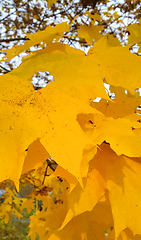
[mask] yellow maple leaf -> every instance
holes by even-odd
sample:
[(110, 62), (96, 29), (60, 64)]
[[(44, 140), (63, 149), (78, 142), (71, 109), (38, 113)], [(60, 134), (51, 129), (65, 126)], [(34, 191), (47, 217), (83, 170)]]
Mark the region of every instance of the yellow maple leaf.
[(78, 182), (75, 176), (71, 174), (66, 170), (60, 166), (58, 164), (56, 171), (55, 170), (54, 175), (58, 177), (59, 176), (60, 176), (66, 180), (69, 184), (69, 188), (68, 188), (70, 192), (72, 191), (77, 184)]
[[(37, 236), (37, 232), (39, 234), (41, 239), (43, 239), (45, 229), (44, 226), (45, 222), (40, 220), (34, 215), (30, 216), (30, 223), (29, 225), (30, 231), (28, 235), (29, 237), (30, 235), (31, 240), (35, 240)], [(35, 230), (36, 228), (36, 232)]]
[[(85, 54), (79, 50), (76, 50), (66, 45), (59, 43), (55, 44), (51, 43), (44, 49), (36, 52), (31, 56), (24, 60), (23, 64), (20, 65), (18, 69), (13, 70), (10, 74), (18, 76), (22, 76), (27, 79), (31, 79), (35, 72), (42, 71), (49, 71), (54, 77), (54, 79), (60, 79), (50, 84), (55, 87), (59, 88), (71, 95), (89, 103), (92, 100), (97, 97), (108, 99), (108, 97), (105, 92), (103, 84), (103, 78), (108, 83), (116, 86), (120, 86), (132, 92), (134, 92), (135, 89), (140, 87), (140, 80), (141, 82), (140, 74), (137, 70), (140, 66), (141, 62), (140, 58), (130, 52), (128, 46), (124, 47), (120, 46), (116, 46), (110, 47), (106, 36), (104, 36), (90, 49), (87, 56), (83, 55)], [(23, 71), (26, 67), (27, 71)], [(65, 83), (67, 78), (67, 84)], [(134, 78), (134, 81), (131, 80)]]
[(112, 37), (114, 36), (110, 34), (106, 34), (107, 39), (107, 43), (108, 45), (113, 47), (117, 46), (121, 46), (120, 42), (116, 37)]
[(126, 228), (130, 228), (133, 234), (141, 234), (140, 223), (141, 206), (140, 197), (140, 185), (141, 187), (140, 173), (141, 169), (140, 158), (135, 158), (131, 159), (123, 155), (119, 157), (111, 150), (109, 145), (103, 144), (97, 154), (94, 158), (91, 163), (91, 168), (97, 169), (102, 176), (106, 183), (106, 186), (109, 192), (109, 198), (111, 205), (114, 220), (115, 234), (115, 238), (119, 237), (120, 232)]
[(128, 26), (127, 30), (129, 34), (128, 41), (129, 44), (132, 43), (130, 44), (139, 43), (141, 42), (141, 21), (138, 22), (140, 23), (135, 23)]
[(74, 239), (76, 240), (81, 239), (85, 240), (94, 239), (100, 239), (105, 240), (106, 238), (105, 232), (108, 228), (113, 227), (113, 219), (110, 204), (108, 199), (105, 199), (107, 200), (98, 203), (92, 211), (87, 211), (77, 216), (72, 218), (70, 222), (62, 229), (58, 231), (57, 229), (53, 229), (53, 233), (49, 238), (49, 240), (66, 240), (64, 239), (70, 240)]
[(28, 128), (20, 114), (20, 109), (22, 109), (22, 105), (26, 100), (34, 91), (32, 85), (28, 82), (16, 77), (3, 75), (1, 77), (0, 86), (1, 90), (0, 99), (1, 106), (0, 111), (1, 113), (0, 122), (1, 136), (0, 134), (1, 143), (0, 150), (2, 162), (1, 160), (1, 172), (0, 181), (7, 179), (12, 179), (15, 183), (18, 189), (18, 180), (21, 174), (21, 171), (26, 153), (27, 146), (32, 142), (34, 138), (31, 133), (29, 137), (27, 132), (23, 130)]
[(78, 37), (80, 38), (84, 38), (88, 44), (92, 44), (94, 40), (97, 41), (102, 37), (102, 34), (100, 34), (101, 29), (102, 31), (102, 26), (94, 25), (89, 26), (83, 25), (81, 25), (79, 30), (77, 32)]
[(22, 202), (20, 207), (20, 211), (21, 211), (26, 208), (28, 213), (30, 213), (35, 207), (35, 202), (34, 204), (35, 200), (34, 197), (29, 199), (27, 198), (22, 198)]
[(141, 97), (135, 98), (131, 97), (127, 97), (127, 95), (125, 94), (117, 97), (112, 101), (107, 101), (104, 99), (102, 99), (98, 102), (93, 102), (93, 106), (100, 111), (106, 116), (108, 117), (119, 118), (119, 117), (122, 118), (134, 113), (135, 113), (136, 109), (141, 103)]
[(36, 169), (44, 163), (46, 159), (48, 159), (50, 156), (46, 150), (42, 145), (39, 140), (38, 138), (37, 140), (36, 140), (32, 143), (29, 145), (28, 149), (25, 150), (27, 150), (27, 154), (25, 158), (23, 166), (22, 173), (23, 174), (31, 170), (32, 169)]
[(140, 238), (140, 235), (136, 234), (135, 236), (129, 228), (126, 228), (126, 229), (122, 231), (118, 238), (118, 240), (130, 240), (128, 239), (133, 240), (140, 240), (141, 236)]
[[(48, 207), (47, 211), (37, 211), (34, 217), (32, 216), (31, 218), (30, 225), (29, 225), (31, 233), (30, 232), (30, 236), (32, 232), (35, 232), (35, 228), (38, 235), (39, 235), (41, 239), (48, 239), (53, 230), (59, 229), (66, 214), (67, 210), (67, 204), (65, 198), (65, 194), (63, 197), (63, 204), (58, 202), (56, 205), (51, 198), (49, 199), (48, 197)], [(36, 228), (36, 223), (38, 226), (38, 228)]]
[[(140, 149), (141, 141), (140, 132), (137, 134), (134, 133), (134, 129), (140, 129), (140, 123), (131, 121), (129, 119), (121, 118), (116, 119), (110, 118), (104, 118), (104, 119), (96, 123), (96, 124), (92, 122), (93, 129), (92, 130), (88, 128), (87, 131), (85, 131), (88, 136), (93, 140), (94, 144), (98, 144), (99, 146), (102, 142), (106, 141), (117, 154), (118, 155), (120, 155), (125, 154), (126, 156), (135, 157), (140, 157), (141, 153)], [(83, 129), (83, 124), (82, 127)]]
[[(79, 99), (80, 100), (90, 104), (95, 97), (101, 97), (106, 99), (110, 99), (109, 98), (106, 93), (105, 88), (103, 84), (103, 75), (100, 69), (99, 64), (95, 63), (95, 59), (91, 55), (91, 54), (87, 56), (81, 51), (60, 43), (50, 43), (45, 49), (35, 52), (34, 55), (24, 61), (18, 68), (13, 70), (10, 75), (22, 76), (24, 78), (31, 80), (35, 72), (42, 71), (49, 71), (53, 76), (56, 81), (50, 83), (47, 87), (52, 87), (60, 89), (65, 92), (71, 96)], [(27, 71), (24, 70), (27, 69)]]
[(99, 174), (96, 170), (94, 170), (89, 173), (87, 179), (83, 178), (84, 189), (83, 187), (83, 190), (79, 183), (77, 185), (67, 196), (68, 211), (65, 218), (63, 223), (61, 227), (61, 230), (73, 217), (83, 213), (83, 212), (90, 211), (91, 211), (98, 202), (105, 192), (105, 185), (103, 180)]
[(140, 84), (141, 80), (139, 69), (141, 64), (141, 60), (137, 55), (133, 54), (129, 51), (129, 46), (124, 47), (122, 46), (111, 47), (108, 45), (106, 36), (105, 36), (99, 40), (89, 51), (89, 54), (91, 54), (95, 60), (100, 66), (100, 68), (103, 74), (103, 78), (104, 78), (106, 83), (111, 84), (115, 86), (119, 86), (124, 88), (132, 92), (133, 93), (136, 88), (140, 88)]
[(69, 24), (68, 26), (66, 22), (62, 22), (64, 23), (59, 24), (54, 27), (50, 26), (48, 26), (45, 30), (36, 32), (37, 33), (30, 34), (26, 34), (26, 38), (28, 39), (23, 45), (19, 45), (15, 46), (10, 49), (4, 50), (7, 54), (4, 58), (3, 56), (3, 60), (9, 61), (10, 60), (21, 53), (22, 52), (37, 44), (38, 44), (41, 42), (52, 42), (54, 38), (56, 42), (57, 41), (63, 36), (63, 33), (69, 31)]
[[(1, 111), (0, 125), (1, 133), (1, 143), (0, 152), (2, 161), (1, 168), (2, 173), (0, 177), (0, 180), (9, 179), (13, 180), (18, 188), (18, 180), (21, 174), (22, 169), (25, 156), (27, 155), (28, 146), (37, 139), (40, 139), (41, 144), (47, 149), (51, 157), (61, 166), (72, 174), (81, 181), (80, 165), (83, 154), (83, 150), (87, 145), (91, 143), (91, 140), (84, 134), (76, 120), (77, 114), (93, 112), (97, 115), (98, 111), (83, 103), (78, 100), (73, 98), (56, 88), (47, 87), (35, 93), (31, 83), (10, 75), (5, 76), (1, 76), (1, 88), (5, 91), (0, 95)], [(26, 170), (35, 167), (38, 161), (35, 158), (35, 162), (25, 168)], [(7, 84), (11, 87), (6, 88)], [(54, 146), (57, 148), (54, 150)]]
[(88, 177), (87, 176), (89, 165), (90, 160), (93, 158), (97, 151), (97, 146), (89, 145), (88, 144), (87, 148), (85, 148), (83, 152), (83, 156), (81, 162), (81, 174), (82, 178), (84, 177)]

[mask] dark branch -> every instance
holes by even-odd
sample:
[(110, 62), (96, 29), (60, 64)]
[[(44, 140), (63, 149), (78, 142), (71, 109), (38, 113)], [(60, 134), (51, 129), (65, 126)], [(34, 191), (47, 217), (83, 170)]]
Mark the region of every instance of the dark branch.
[(3, 21), (10, 16), (16, 12), (16, 10), (15, 10), (11, 13), (10, 13), (2, 19), (0, 19), (0, 22)]
[(25, 37), (21, 38), (17, 38), (9, 39), (0, 39), (0, 42), (9, 42), (13, 41), (26, 40), (24, 41), (31, 40), (29, 38)]
[(10, 72), (10, 70), (9, 70), (4, 67), (0, 65), (0, 69), (1, 68), (6, 71), (6, 73)]

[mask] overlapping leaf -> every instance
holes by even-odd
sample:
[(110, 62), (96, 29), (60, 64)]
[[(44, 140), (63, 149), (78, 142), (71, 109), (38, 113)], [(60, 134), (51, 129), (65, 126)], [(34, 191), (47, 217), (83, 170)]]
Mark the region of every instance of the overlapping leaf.
[[(10, 75), (22, 76), (24, 78), (31, 80), (35, 72), (42, 71), (49, 71), (51, 75), (53, 75), (54, 79), (60, 81), (55, 81), (49, 84), (52, 87), (60, 89), (68, 94), (73, 97), (77, 98), (90, 104), (90, 102), (98, 96), (107, 99), (109, 99), (107, 95), (103, 84), (102, 73), (100, 72), (100, 68), (98, 64), (90, 57), (92, 56), (87, 56), (81, 51), (60, 43), (50, 43), (45, 49), (35, 52), (34, 55), (27, 59), (16, 69), (11, 72)], [(23, 70), (27, 68), (27, 71)]]
[[(95, 124), (92, 119), (90, 123), (90, 128), (87, 128), (86, 132), (89, 137), (94, 141), (94, 143), (99, 145), (103, 142), (105, 141), (110, 144), (111, 148), (119, 155), (125, 154), (126, 156), (135, 157), (140, 157), (141, 155), (140, 147), (141, 143), (141, 136), (139, 131), (138, 135), (134, 133), (134, 129), (138, 129), (140, 130), (141, 126), (139, 122), (133, 122), (128, 119), (120, 118), (116, 119), (110, 118), (105, 118)], [(82, 125), (81, 124), (83, 130), (83, 123)]]
[[(1, 89), (5, 89), (4, 90), (0, 100), (1, 104), (1, 119), (0, 117), (1, 127), (1, 159), (3, 159), (1, 166), (2, 173), (1, 176), (1, 181), (5, 179), (11, 179), (17, 183), (21, 173), (23, 164), (27, 151), (28, 146), (38, 138), (42, 144), (53, 158), (63, 167), (79, 179), (81, 178), (80, 167), (83, 154), (83, 150), (91, 141), (85, 135), (76, 121), (77, 113), (92, 112), (98, 113), (99, 112), (62, 92), (61, 90), (54, 88), (49, 88), (47, 87), (35, 93), (30, 82), (24, 80), (13, 76), (8, 75), (6, 77), (1, 75)], [(31, 167), (34, 168), (37, 163), (37, 159)], [(9, 166), (9, 160), (11, 163), (11, 169)], [(5, 87), (9, 85), (9, 89)]]
[(83, 179), (83, 181), (84, 186), (83, 190), (79, 183), (77, 185), (70, 194), (69, 193), (67, 197), (68, 201), (68, 211), (65, 219), (61, 228), (63, 228), (73, 217), (83, 213), (83, 212), (92, 211), (92, 210), (97, 203), (104, 194), (105, 192), (105, 185), (103, 180), (99, 174), (95, 169), (93, 172), (89, 173), (87, 179)]
[(129, 97), (128, 98), (126, 94), (116, 97), (113, 101), (106, 101), (105, 99), (101, 99), (100, 102), (95, 102), (93, 103), (94, 107), (100, 111), (107, 117), (112, 117), (116, 119), (117, 118), (122, 118), (132, 114), (136, 112), (136, 108), (141, 104), (141, 98), (139, 97), (137, 98)]
[(88, 26), (84, 25), (84, 26), (82, 25), (80, 29), (76, 32), (78, 32), (78, 36), (81, 38), (84, 38), (87, 42), (88, 44), (92, 44), (94, 40), (97, 41), (103, 36), (100, 33), (101, 30), (102, 32), (102, 27), (97, 25)]
[(141, 169), (140, 158), (136, 159), (132, 159), (124, 156), (119, 157), (111, 150), (109, 145), (103, 144), (95, 157), (91, 163), (90, 169), (96, 168), (100, 173), (105, 180), (107, 189), (109, 190), (109, 197), (113, 214), (115, 228), (116, 238), (120, 233), (120, 232), (126, 228), (130, 228), (133, 234), (141, 234), (140, 223), (141, 225), (140, 218), (141, 211), (140, 192), (141, 181), (140, 178), (140, 173)]
[(68, 26), (66, 22), (64, 22), (60, 24), (55, 26), (54, 28), (50, 26), (48, 27), (43, 31), (39, 31), (33, 34), (28, 34), (26, 35), (27, 41), (22, 45), (18, 45), (13, 47), (13, 48), (7, 50), (3, 50), (8, 54), (2, 59), (8, 61), (10, 60), (21, 53), (22, 52), (28, 49), (33, 46), (42, 42), (52, 42), (54, 38), (57, 41), (62, 37), (64, 32), (67, 32), (69, 29), (69, 24)]
[[(60, 80), (53, 83), (55, 87), (59, 88), (63, 90), (71, 95), (89, 103), (91, 99), (98, 97), (108, 99), (104, 90), (103, 83), (103, 78), (108, 83), (116, 86), (120, 86), (132, 92), (137, 88), (139, 88), (141, 80), (140, 75), (139, 69), (141, 62), (140, 58), (130, 52), (128, 46), (126, 47), (118, 46), (114, 47), (110, 47), (107, 40), (106, 36), (99, 40), (89, 52), (87, 56), (83, 55), (85, 54), (79, 50), (76, 50), (66, 45), (60, 43), (54, 44), (50, 44), (44, 49), (36, 52), (29, 58), (25, 59), (24, 63), (17, 69), (13, 70), (11, 74), (18, 76), (22, 75), (25, 79), (31, 79), (35, 72), (42, 71), (49, 71), (55, 78)], [(27, 71), (23, 71), (26, 67)], [(65, 83), (67, 78), (67, 84)]]
[(67, 239), (71, 240), (74, 239), (76, 240), (81, 239), (85, 240), (98, 239), (102, 239), (102, 240), (106, 239), (105, 232), (107, 230), (111, 227), (113, 226), (113, 220), (110, 205), (108, 200), (103, 200), (98, 203), (92, 211), (87, 211), (75, 217), (62, 229), (58, 231), (58, 230), (53, 229), (53, 233), (49, 238), (49, 240), (58, 240)]
[(127, 30), (129, 35), (128, 39), (128, 43), (134, 44), (137, 43), (141, 43), (141, 33), (140, 29), (141, 31), (141, 27), (140, 25), (141, 21), (138, 22), (140, 23), (135, 23), (128, 26)]
[(27, 154), (25, 158), (23, 166), (22, 173), (23, 174), (31, 170), (32, 169), (36, 169), (42, 165), (45, 161), (45, 160), (49, 158), (50, 156), (46, 150), (41, 144), (38, 138), (37, 140), (36, 140), (32, 143), (29, 145), (28, 149), (25, 150), (27, 150)]
[(120, 86), (132, 92), (137, 88), (140, 88), (141, 84), (141, 82), (140, 71), (139, 71), (141, 63), (141, 59), (136, 55), (131, 53), (129, 50), (129, 46), (124, 47), (122, 46), (110, 47), (107, 43), (106, 35), (105, 37), (101, 38), (94, 46), (94, 47), (90, 49), (89, 54), (92, 54), (95, 61), (96, 62), (100, 65), (100, 68), (103, 74), (103, 77), (107, 83), (111, 84), (115, 86)]

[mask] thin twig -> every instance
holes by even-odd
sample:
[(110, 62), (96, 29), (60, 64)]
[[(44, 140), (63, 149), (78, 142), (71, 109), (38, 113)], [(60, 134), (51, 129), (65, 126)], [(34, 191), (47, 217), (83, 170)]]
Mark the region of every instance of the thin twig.
[(0, 65), (0, 69), (1, 68), (7, 72), (7, 73), (10, 72), (11, 72), (11, 71)]
[(42, 23), (43, 22), (45, 17), (46, 11), (45, 12), (42, 19), (41, 18), (38, 28), (39, 30)]
[[(68, 38), (66, 39), (71, 40), (79, 43), (86, 44), (88, 43), (84, 40), (80, 40), (79, 38), (79, 40), (74, 38), (74, 39), (71, 37), (65, 35), (65, 36), (62, 37), (64, 38)], [(76, 37), (77, 37), (77, 36), (76, 35)]]
[(13, 41), (26, 40), (24, 41), (31, 40), (29, 38), (25, 37), (21, 38), (17, 38), (9, 39), (0, 39), (0, 42), (9, 42)]
[(45, 178), (47, 175), (48, 163), (46, 160), (47, 164), (46, 169), (44, 175), (43, 181), (42, 182), (42, 186), (44, 184)]
[(11, 13), (10, 13), (2, 19), (0, 19), (0, 22), (5, 20), (6, 18), (10, 16), (16, 12), (16, 10), (15, 10)]

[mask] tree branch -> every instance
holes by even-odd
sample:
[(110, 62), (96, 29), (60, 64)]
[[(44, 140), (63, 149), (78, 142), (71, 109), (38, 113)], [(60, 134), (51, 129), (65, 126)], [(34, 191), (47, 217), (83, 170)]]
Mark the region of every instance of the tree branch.
[(6, 71), (6, 73), (10, 72), (10, 70), (9, 70), (4, 67), (0, 65), (0, 69), (1, 68)]
[(17, 38), (9, 39), (0, 39), (0, 42), (10, 42), (14, 41), (25, 40), (25, 41), (30, 40), (29, 38), (25, 37), (21, 38)]

